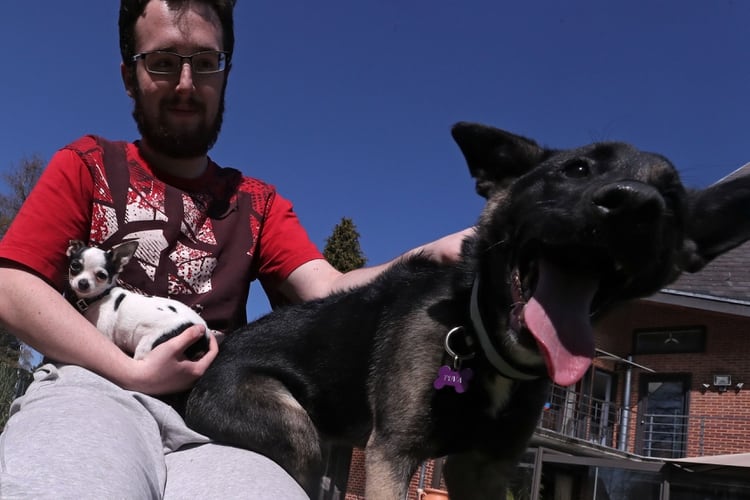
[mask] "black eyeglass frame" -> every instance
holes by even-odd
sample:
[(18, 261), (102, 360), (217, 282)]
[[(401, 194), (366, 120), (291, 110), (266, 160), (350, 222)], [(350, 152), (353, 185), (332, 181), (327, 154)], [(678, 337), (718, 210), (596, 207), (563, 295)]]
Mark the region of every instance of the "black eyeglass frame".
[[(175, 52), (162, 50), (154, 50), (135, 54), (130, 61), (136, 62), (140, 59), (144, 60), (144, 67), (148, 73), (159, 75), (176, 75), (181, 72), (185, 59), (189, 63), (192, 73), (198, 75), (210, 75), (220, 73), (225, 71), (230, 55), (228, 51), (209, 50), (199, 51), (189, 55), (183, 55)], [(180, 64), (176, 67), (175, 71), (161, 71), (150, 68), (145, 59), (148, 56), (154, 54), (161, 54), (175, 56), (180, 59)], [(216, 54), (219, 58), (219, 69), (210, 71), (196, 70), (193, 64), (193, 57), (198, 56), (204, 54)]]

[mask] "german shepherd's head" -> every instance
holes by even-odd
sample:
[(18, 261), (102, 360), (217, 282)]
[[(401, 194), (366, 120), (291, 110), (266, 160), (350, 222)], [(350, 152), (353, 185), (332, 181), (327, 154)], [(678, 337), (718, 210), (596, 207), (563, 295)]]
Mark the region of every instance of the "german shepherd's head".
[[(489, 200), (480, 218), (477, 254), (484, 266), (504, 265), (504, 269), (485, 269), (480, 275), (491, 280), (486, 289), (507, 290), (507, 298), (514, 306), (509, 320), (506, 311), (498, 311), (491, 320), (496, 327), (507, 323), (506, 349), (517, 349), (511, 359), (524, 359), (529, 368), (546, 369), (551, 379), (562, 386), (577, 382), (589, 366), (594, 353), (591, 316), (622, 300), (650, 295), (676, 279), (682, 271), (695, 272), (716, 256), (740, 244), (750, 236), (750, 178), (720, 183), (704, 190), (686, 190), (674, 166), (661, 155), (643, 152), (625, 143), (603, 142), (566, 150), (547, 149), (526, 138), (484, 125), (458, 122), (452, 132), (476, 180), (476, 191)], [(486, 305), (484, 315), (494, 315)], [(519, 346), (526, 346), (519, 356)]]

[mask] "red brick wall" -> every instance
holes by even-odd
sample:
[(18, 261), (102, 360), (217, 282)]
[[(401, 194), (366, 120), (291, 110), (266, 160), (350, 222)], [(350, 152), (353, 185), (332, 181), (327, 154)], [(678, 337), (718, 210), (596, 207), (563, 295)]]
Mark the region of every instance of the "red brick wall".
[[(597, 327), (598, 345), (607, 345), (604, 349), (624, 357), (632, 351), (633, 331), (640, 328), (654, 328), (704, 326), (706, 330), (706, 351), (702, 353), (645, 355), (634, 356), (633, 361), (665, 374), (689, 374), (691, 382), (689, 398), (689, 415), (708, 417), (702, 421), (691, 418), (688, 433), (688, 456), (720, 454), (750, 451), (750, 367), (750, 345), (745, 344), (750, 338), (750, 319), (746, 318), (647, 302), (638, 302), (621, 307), (605, 317)], [(723, 393), (702, 390), (702, 383), (711, 383), (716, 373), (731, 374), (733, 384), (744, 381), (747, 385), (738, 393), (732, 388)], [(637, 410), (639, 381), (643, 371), (636, 369), (633, 373), (631, 406)], [(634, 411), (630, 419), (629, 451), (635, 451), (635, 430), (638, 423), (638, 413)], [(703, 435), (702, 450), (700, 439), (701, 431)]]
[(346, 494), (346, 500), (364, 500), (365, 480), (364, 457), (364, 452), (360, 449), (354, 449), (352, 455)]
[[(350, 469), (346, 495), (346, 500), (365, 500), (364, 492), (365, 486), (364, 453), (359, 449), (355, 449), (352, 456), (352, 460)], [(420, 479), (421, 472), (419, 469), (412, 478), (409, 489), (409, 500), (417, 500), (417, 490)], [(434, 461), (427, 461), (423, 483), (425, 487), (431, 487), (435, 463)], [(445, 488), (444, 483), (441, 483), (441, 489)]]

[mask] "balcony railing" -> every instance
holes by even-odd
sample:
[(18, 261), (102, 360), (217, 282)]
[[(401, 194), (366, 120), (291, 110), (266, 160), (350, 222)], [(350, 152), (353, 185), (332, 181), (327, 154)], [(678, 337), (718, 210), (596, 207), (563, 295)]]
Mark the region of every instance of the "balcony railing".
[(615, 427), (621, 421), (622, 409), (613, 403), (600, 400), (572, 390), (555, 385), (553, 385), (550, 390), (545, 408), (539, 423), (540, 428), (553, 431), (562, 435), (613, 448), (616, 447)]
[(668, 414), (639, 414), (636, 408), (627, 408), (610, 401), (601, 400), (582, 393), (558, 386), (552, 386), (538, 427), (583, 442), (652, 457), (667, 458), (678, 458), (741, 452), (750, 448), (750, 417)]

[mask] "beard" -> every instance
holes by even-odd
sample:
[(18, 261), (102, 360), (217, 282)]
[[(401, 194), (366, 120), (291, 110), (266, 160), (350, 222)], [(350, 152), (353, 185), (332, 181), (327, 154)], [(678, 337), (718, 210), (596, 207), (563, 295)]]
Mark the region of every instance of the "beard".
[[(134, 108), (132, 114), (141, 135), (150, 148), (159, 153), (172, 158), (193, 158), (206, 155), (216, 142), (223, 122), (225, 85), (221, 92), (219, 105), (216, 116), (212, 122), (203, 122), (196, 128), (192, 130), (177, 130), (168, 124), (165, 118), (169, 107), (176, 103), (177, 99), (160, 101), (157, 116), (149, 118), (145, 113), (139, 90), (134, 93)], [(187, 104), (205, 115), (205, 106), (191, 96)]]

